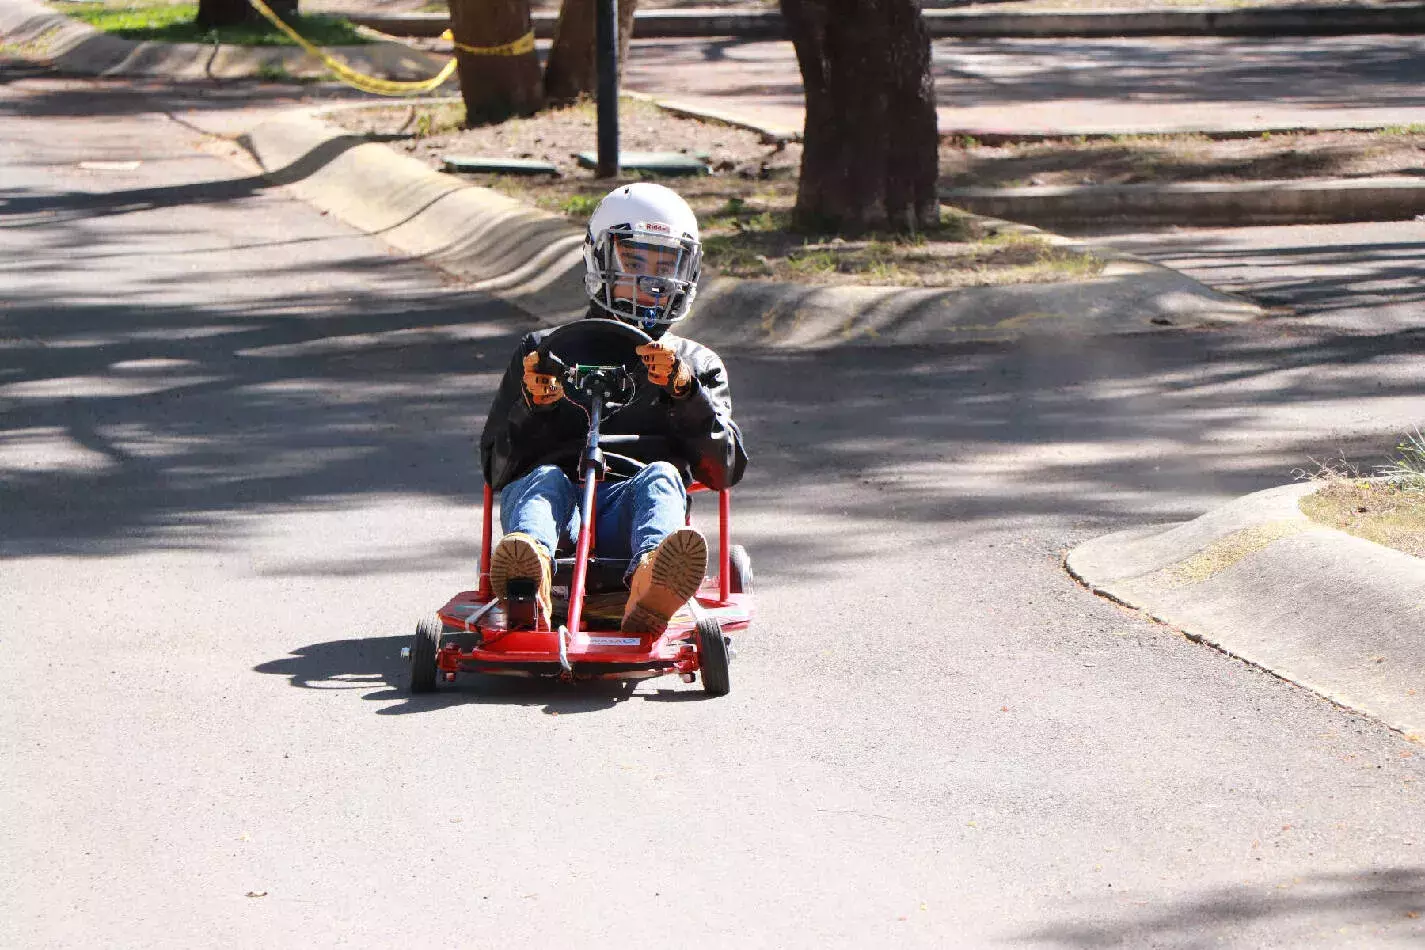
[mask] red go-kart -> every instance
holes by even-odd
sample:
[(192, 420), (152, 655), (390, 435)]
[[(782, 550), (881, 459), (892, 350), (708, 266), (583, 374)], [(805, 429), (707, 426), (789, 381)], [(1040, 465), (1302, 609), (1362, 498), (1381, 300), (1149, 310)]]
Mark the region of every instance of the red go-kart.
[[(642, 679), (675, 673), (692, 683), (699, 673), (706, 694), (724, 696), (730, 691), (729, 660), (732, 654), (730, 634), (748, 629), (753, 615), (751, 562), (744, 548), (731, 544), (730, 491), (718, 491), (719, 515), (717, 574), (708, 578), (661, 635), (620, 632), (619, 626), (628, 589), (622, 584), (628, 560), (597, 558), (594, 545), (596, 485), (608, 469), (604, 448), (636, 447), (646, 436), (600, 433), (603, 422), (632, 401), (648, 377), (635, 348), (651, 339), (637, 328), (614, 320), (584, 319), (559, 327), (541, 340), (539, 372), (560, 376), (567, 396), (589, 410), (590, 426), (581, 458), (581, 528), (572, 557), (556, 557), (553, 581), (554, 609), (549, 619), (537, 608), (534, 582), (511, 580), (506, 599), (494, 598), (489, 577), (493, 522), (493, 493), (488, 483), (484, 488), (479, 588), (454, 595), (436, 614), (418, 625), (412, 646), (401, 651), (410, 663), (409, 689), (413, 693), (429, 692), (463, 672), (553, 678), (568, 682), (596, 679)], [(696, 482), (690, 488), (688, 524), (691, 520), (691, 495), (710, 490)]]

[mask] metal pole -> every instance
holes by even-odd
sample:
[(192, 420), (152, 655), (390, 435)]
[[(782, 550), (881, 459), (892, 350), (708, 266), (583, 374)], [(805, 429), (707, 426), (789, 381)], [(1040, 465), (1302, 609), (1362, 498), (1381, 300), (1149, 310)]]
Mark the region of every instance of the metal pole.
[(596, 25), (597, 67), (597, 101), (598, 153), (596, 175), (601, 178), (611, 178), (619, 175), (618, 132), (618, 79), (617, 62), (619, 42), (617, 24), (617, 0), (598, 0)]

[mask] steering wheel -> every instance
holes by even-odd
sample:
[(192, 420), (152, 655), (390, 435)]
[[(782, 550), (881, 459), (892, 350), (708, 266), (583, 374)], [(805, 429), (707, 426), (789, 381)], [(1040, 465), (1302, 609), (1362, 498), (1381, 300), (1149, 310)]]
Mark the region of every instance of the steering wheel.
[[(595, 318), (581, 318), (557, 327), (541, 340), (536, 351), (539, 355), (538, 371), (559, 376), (566, 381), (576, 365), (609, 366), (620, 367), (626, 371), (636, 391), (647, 383), (647, 373), (641, 357), (634, 350), (639, 346), (652, 342), (651, 337), (636, 327), (613, 319)], [(566, 393), (571, 397), (578, 391), (566, 386)]]

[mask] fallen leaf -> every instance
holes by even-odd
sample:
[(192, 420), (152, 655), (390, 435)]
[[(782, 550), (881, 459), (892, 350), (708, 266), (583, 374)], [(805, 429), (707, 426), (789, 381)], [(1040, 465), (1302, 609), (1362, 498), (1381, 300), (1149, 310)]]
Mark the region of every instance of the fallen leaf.
[(264, 890), (265, 891), (250, 891), (246, 893), (246, 896), (250, 898), (261, 898), (267, 896), (268, 892)]

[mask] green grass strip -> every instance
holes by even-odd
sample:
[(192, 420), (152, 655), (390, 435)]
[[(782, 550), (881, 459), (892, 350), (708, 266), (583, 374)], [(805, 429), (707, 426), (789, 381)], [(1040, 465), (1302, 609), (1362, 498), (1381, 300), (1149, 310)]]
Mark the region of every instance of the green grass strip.
[[(264, 21), (246, 25), (201, 30), (196, 24), (197, 3), (161, 4), (127, 7), (114, 7), (99, 3), (67, 3), (60, 9), (67, 15), (84, 22), (105, 33), (136, 41), (217, 44), (240, 46), (296, 46), (289, 38)], [(307, 16), (298, 14), (290, 24), (301, 35), (317, 46), (365, 45), (371, 42), (344, 19), (319, 15)]]

